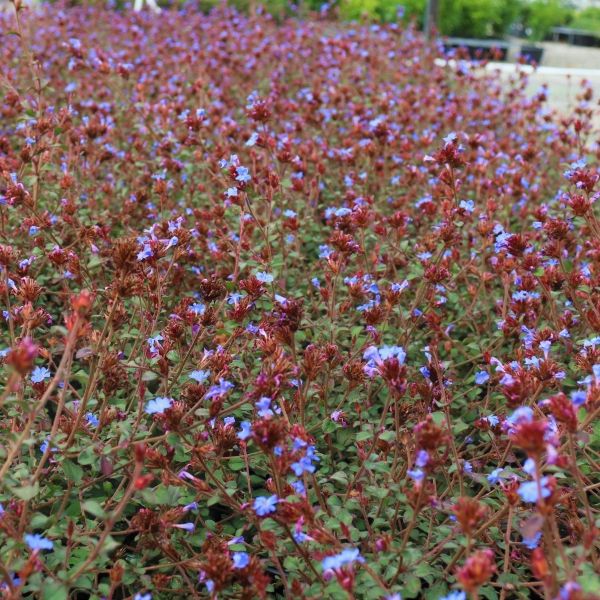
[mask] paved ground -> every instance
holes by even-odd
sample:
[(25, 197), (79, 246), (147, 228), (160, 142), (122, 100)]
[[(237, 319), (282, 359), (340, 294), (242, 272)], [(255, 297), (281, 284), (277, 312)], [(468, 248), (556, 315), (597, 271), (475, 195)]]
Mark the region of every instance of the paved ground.
[[(596, 121), (600, 127), (600, 107), (597, 103), (600, 98), (600, 48), (588, 48), (573, 46), (563, 43), (545, 42), (541, 44), (544, 50), (541, 66), (534, 72), (530, 74), (529, 90), (533, 93), (540, 89), (542, 84), (547, 84), (549, 89), (549, 104), (562, 112), (567, 112), (572, 105), (580, 88), (580, 82), (585, 79), (590, 83), (594, 93), (594, 102), (597, 106), (598, 110)], [(515, 66), (504, 63), (492, 65), (501, 69), (507, 76), (514, 71)]]
[[(548, 101), (550, 106), (567, 115), (575, 101), (575, 97), (581, 88), (580, 84), (582, 80), (588, 80), (595, 94), (592, 102), (596, 107), (596, 115), (595, 122), (600, 130), (600, 62), (600, 48), (583, 48), (561, 43), (546, 42), (542, 44), (544, 48), (544, 54), (541, 65), (536, 69), (525, 66), (517, 66), (511, 62), (495, 63), (489, 63), (487, 69), (499, 69), (503, 76), (507, 78), (514, 74), (517, 68), (524, 69), (529, 72), (529, 82), (528, 91), (533, 94), (537, 92), (544, 83), (548, 86)], [(520, 43), (517, 39), (511, 48), (509, 58), (516, 55)]]

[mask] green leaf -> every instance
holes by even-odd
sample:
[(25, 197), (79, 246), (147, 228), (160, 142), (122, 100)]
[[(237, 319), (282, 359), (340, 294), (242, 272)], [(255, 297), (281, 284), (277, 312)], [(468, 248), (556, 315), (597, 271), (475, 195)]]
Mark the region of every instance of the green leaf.
[(16, 496), (23, 500), (28, 501), (35, 497), (39, 491), (39, 483), (36, 481), (34, 485), (30, 485), (24, 486), (20, 488), (13, 488), (12, 491)]
[(96, 500), (86, 500), (82, 506), (85, 511), (91, 514), (96, 517), (101, 518), (105, 517), (105, 512), (100, 502)]
[(68, 588), (63, 584), (59, 582), (51, 582), (43, 585), (43, 600), (66, 600), (68, 597)]
[(82, 468), (78, 465), (69, 460), (65, 460), (62, 464), (63, 470), (67, 479), (74, 482), (74, 483), (78, 484), (82, 481), (84, 472)]

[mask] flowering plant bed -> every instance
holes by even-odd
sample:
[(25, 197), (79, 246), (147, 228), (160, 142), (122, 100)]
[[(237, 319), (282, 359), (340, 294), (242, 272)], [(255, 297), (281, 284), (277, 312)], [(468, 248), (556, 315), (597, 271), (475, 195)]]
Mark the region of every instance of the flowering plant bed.
[(596, 215), (598, 140), (592, 129), (593, 91), (582, 85), (571, 116), (551, 113), (545, 88), (528, 98), (523, 73), (508, 82), (482, 71), (437, 67), (437, 52), (412, 31), (394, 25), (345, 27), (323, 22), (284, 22), (222, 10), (204, 16), (190, 8), (157, 16), (55, 6), (34, 14), (3, 15), (0, 54), (0, 296), (3, 307), (0, 385), (0, 593), (6, 598), (76, 599), (271, 598), (595, 598), (600, 594), (598, 545), (600, 434), (600, 224)]

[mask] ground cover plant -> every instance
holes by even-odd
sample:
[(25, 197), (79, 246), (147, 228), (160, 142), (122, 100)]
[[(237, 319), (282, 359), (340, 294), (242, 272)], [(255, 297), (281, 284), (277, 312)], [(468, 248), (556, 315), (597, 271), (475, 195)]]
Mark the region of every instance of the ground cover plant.
[(1, 389), (0, 394), (0, 592), (4, 598), (155, 598), (561, 598), (598, 598), (600, 482), (600, 227), (596, 207), (599, 146), (591, 123), (597, 100), (584, 82), (570, 115), (556, 115), (547, 107), (547, 89), (527, 96), (525, 73), (509, 81), (458, 61), (453, 69), (436, 62), (440, 51), (409, 28), (292, 20), (279, 24), (259, 13), (247, 17), (225, 8), (204, 16), (192, 6), (158, 15), (56, 6), (38, 12), (2, 16), (0, 134)]

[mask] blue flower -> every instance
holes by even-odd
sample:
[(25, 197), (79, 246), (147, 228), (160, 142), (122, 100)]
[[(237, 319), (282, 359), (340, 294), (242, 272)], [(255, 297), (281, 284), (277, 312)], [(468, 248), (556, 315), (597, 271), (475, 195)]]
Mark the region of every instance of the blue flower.
[(465, 592), (464, 591), (460, 591), (456, 590), (458, 591), (452, 591), (448, 594), (447, 595), (440, 598), (438, 599), (441, 600), (466, 600), (467, 597)]
[(208, 370), (195, 370), (189, 374), (189, 378), (194, 380), (199, 383), (203, 383), (207, 380), (210, 375), (210, 371)]
[(264, 283), (269, 283), (273, 282), (274, 278), (275, 277), (271, 274), (266, 272), (260, 272), (256, 273), (256, 279), (261, 282)]
[(463, 209), (466, 212), (471, 213), (474, 211), (475, 207), (474, 203), (472, 200), (464, 201), (464, 200), (459, 203), (459, 207)]
[(420, 468), (424, 467), (428, 464), (429, 460), (429, 456), (428, 452), (424, 450), (420, 450), (417, 454), (416, 460), (415, 461), (415, 465)]
[(273, 416), (273, 412), (270, 407), (271, 401), (270, 397), (261, 397), (256, 403), (256, 407), (258, 411), (258, 415), (262, 418)]
[(88, 424), (94, 427), (98, 427), (99, 423), (100, 423), (98, 418), (91, 412), (88, 412), (85, 416), (86, 420)]
[(530, 537), (524, 537), (522, 542), (528, 549), (532, 550), (536, 548), (539, 544), (542, 534), (540, 530)]
[(490, 378), (489, 374), (485, 371), (480, 371), (476, 374), (475, 378), (475, 382), (477, 385), (481, 385), (487, 382)]
[(312, 463), (313, 460), (318, 460), (318, 457), (304, 456), (298, 461), (291, 464), (291, 468), (296, 476), (300, 476), (304, 473), (315, 473), (316, 467)]
[(242, 569), (246, 567), (250, 562), (250, 558), (247, 552), (234, 552), (232, 556), (233, 567), (237, 569)]
[(319, 258), (324, 259), (328, 259), (331, 255), (333, 253), (333, 249), (329, 246), (325, 244), (326, 245), (320, 245), (319, 248)]
[(205, 305), (201, 303), (195, 303), (191, 305), (190, 305), (189, 309), (194, 313), (198, 315), (203, 315), (206, 309)]
[(191, 522), (186, 522), (188, 523), (174, 524), (173, 527), (181, 529), (189, 532), (193, 532), (195, 529), (195, 524)]
[(587, 393), (583, 391), (579, 390), (574, 392), (571, 395), (571, 399), (574, 406), (578, 408), (585, 404), (587, 400)]
[(360, 562), (364, 562), (364, 558), (360, 555), (360, 551), (355, 548), (350, 548), (342, 550), (338, 555), (329, 556), (322, 560), (322, 566), (324, 571), (334, 569), (339, 569), (346, 565), (351, 564), (356, 561)]
[(264, 496), (255, 498), (253, 506), (254, 510), (258, 516), (265, 516), (276, 511), (276, 506), (279, 501), (278, 497), (275, 495), (268, 497)]
[(145, 412), (148, 414), (163, 414), (165, 410), (172, 406), (173, 399), (165, 397), (158, 397), (153, 400), (149, 401), (146, 405)]
[(143, 246), (142, 250), (138, 253), (137, 258), (138, 261), (142, 261), (153, 256), (153, 251), (150, 244), (146, 243)]
[(507, 417), (506, 422), (512, 425), (517, 425), (526, 422), (532, 422), (534, 415), (533, 410), (529, 407), (520, 407), (515, 410), (511, 416)]
[(234, 384), (222, 378), (219, 380), (219, 384), (212, 386), (208, 391), (205, 396), (208, 399), (221, 396), (225, 394), (234, 387)]
[(138, 593), (136, 593), (134, 597), (134, 600), (152, 600), (152, 596), (151, 593), (144, 594)]
[(425, 473), (420, 469), (414, 469), (412, 470), (408, 470), (407, 473), (416, 483), (420, 483), (424, 478), (425, 477)]
[(306, 492), (304, 484), (300, 480), (291, 482), (291, 485), (294, 490), (295, 494), (300, 496), (304, 496)]
[(236, 168), (236, 181), (243, 183), (249, 182), (251, 179), (251, 177), (247, 168), (242, 166), (240, 166)]
[(245, 144), (245, 146), (251, 147), (255, 145), (259, 138), (258, 133), (254, 132), (253, 132), (250, 137)]
[(31, 381), (34, 383), (40, 383), (47, 379), (51, 377), (51, 372), (48, 368), (44, 367), (35, 367), (30, 376)]
[(34, 551), (39, 550), (53, 550), (53, 543), (50, 539), (45, 538), (39, 534), (25, 534), (24, 539), (25, 542), (30, 549)]
[(523, 502), (536, 503), (540, 500), (539, 495), (540, 489), (542, 498), (546, 498), (551, 495), (551, 491), (548, 486), (549, 481), (548, 477), (543, 477), (540, 481), (539, 489), (537, 481), (529, 481), (521, 483), (518, 489), (518, 494)]
[(503, 478), (502, 474), (503, 470), (502, 468), (495, 468), (487, 477), (487, 479), (490, 484), (495, 485), (499, 483)]
[(563, 586), (559, 592), (558, 600), (569, 600), (574, 597), (576, 593), (581, 591), (581, 587), (578, 583), (569, 581)]
[(241, 424), (241, 428), (237, 435), (238, 439), (243, 440), (245, 440), (249, 438), (252, 434), (252, 432), (251, 423), (247, 421), (243, 421)]

